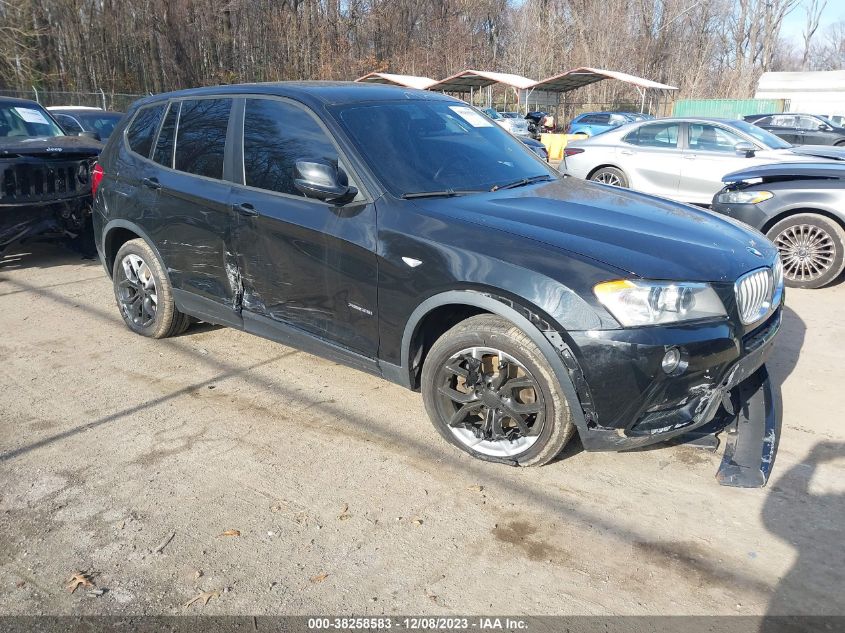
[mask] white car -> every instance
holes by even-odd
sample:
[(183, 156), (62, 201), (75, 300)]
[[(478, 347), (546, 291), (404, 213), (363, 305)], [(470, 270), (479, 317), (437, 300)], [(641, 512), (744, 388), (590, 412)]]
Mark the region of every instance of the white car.
[(781, 162), (823, 162), (841, 157), (831, 153), (832, 147), (822, 146), (815, 152), (812, 145), (796, 148), (772, 134), (752, 124), (739, 120), (692, 118), (667, 118), (627, 124), (587, 139), (571, 142), (566, 146), (560, 170), (568, 175), (622, 187), (627, 187), (647, 193), (694, 204), (709, 205), (713, 197), (723, 186), (722, 177), (734, 171), (762, 164)]
[(506, 116), (492, 108), (487, 108), (482, 111), (499, 125), (515, 136), (524, 137), (530, 136), (530, 132), (528, 128), (528, 121), (523, 118), (518, 118)]

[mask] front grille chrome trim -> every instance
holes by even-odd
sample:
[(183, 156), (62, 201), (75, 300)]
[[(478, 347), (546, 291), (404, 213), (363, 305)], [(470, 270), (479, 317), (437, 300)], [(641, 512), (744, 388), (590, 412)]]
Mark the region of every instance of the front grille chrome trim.
[(774, 306), (773, 300), (776, 296), (776, 282), (771, 268), (763, 267), (752, 271), (741, 276), (734, 285), (734, 290), (740, 319), (744, 325), (753, 324), (767, 316)]

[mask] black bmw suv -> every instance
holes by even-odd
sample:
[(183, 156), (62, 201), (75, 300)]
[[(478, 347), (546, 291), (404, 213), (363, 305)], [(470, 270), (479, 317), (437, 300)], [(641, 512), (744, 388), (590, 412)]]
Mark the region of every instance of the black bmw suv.
[(776, 248), (761, 235), (707, 211), (616, 188), (565, 178), (472, 106), (441, 94), (370, 84), (303, 82), (202, 88), (150, 97), (135, 103), (102, 152), (95, 204), (95, 240), (127, 327), (142, 335), (159, 338), (184, 332), (193, 318), (237, 328), (336, 360), (420, 391), (435, 428), (451, 443), (480, 459), (524, 466), (549, 463), (576, 432), (587, 450), (625, 450), (694, 431), (733, 425), (720, 480), (737, 485), (763, 485), (771, 465), (777, 424), (764, 363), (780, 324), (784, 282)]

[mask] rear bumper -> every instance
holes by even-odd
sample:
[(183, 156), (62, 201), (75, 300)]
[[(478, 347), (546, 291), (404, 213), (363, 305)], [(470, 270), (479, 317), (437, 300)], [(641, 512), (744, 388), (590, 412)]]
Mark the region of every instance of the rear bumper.
[[(580, 433), (584, 449), (596, 451), (626, 450), (664, 441), (689, 432), (714, 420), (718, 413), (726, 426), (732, 419), (725, 410), (736, 410), (743, 391), (740, 387), (765, 365), (781, 323), (782, 306), (764, 322), (746, 334), (737, 333), (729, 323), (703, 324), (696, 327), (650, 328), (582, 333), (573, 336), (580, 380), (575, 379), (587, 425)], [(688, 365), (681, 375), (669, 376), (662, 371), (660, 364), (665, 352), (672, 347), (679, 348)]]

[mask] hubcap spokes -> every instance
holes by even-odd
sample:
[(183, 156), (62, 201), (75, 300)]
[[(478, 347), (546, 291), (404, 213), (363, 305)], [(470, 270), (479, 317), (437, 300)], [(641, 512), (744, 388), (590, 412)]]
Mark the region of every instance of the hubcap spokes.
[(512, 356), (491, 348), (475, 347), (462, 350), (451, 357), (441, 370), (438, 390), (450, 430), (461, 443), (479, 452), (494, 456), (512, 456), (523, 452), (536, 442), (544, 423), (544, 403), (542, 393), (537, 382), (524, 366)]
[(815, 279), (827, 272), (833, 265), (835, 250), (834, 242), (831, 236), (821, 228), (805, 224), (801, 224), (785, 228), (775, 239), (775, 243), (780, 252), (784, 268), (784, 275), (789, 279), (795, 281), (807, 281)]
[(601, 183), (616, 186), (620, 186), (621, 182), (619, 178), (614, 174), (610, 173), (603, 173), (598, 176), (595, 180)]
[(125, 256), (121, 262), (123, 278), (118, 284), (118, 300), (125, 317), (140, 327), (147, 327), (154, 321), (157, 310), (157, 290), (154, 277), (150, 268), (139, 255), (130, 254)]

